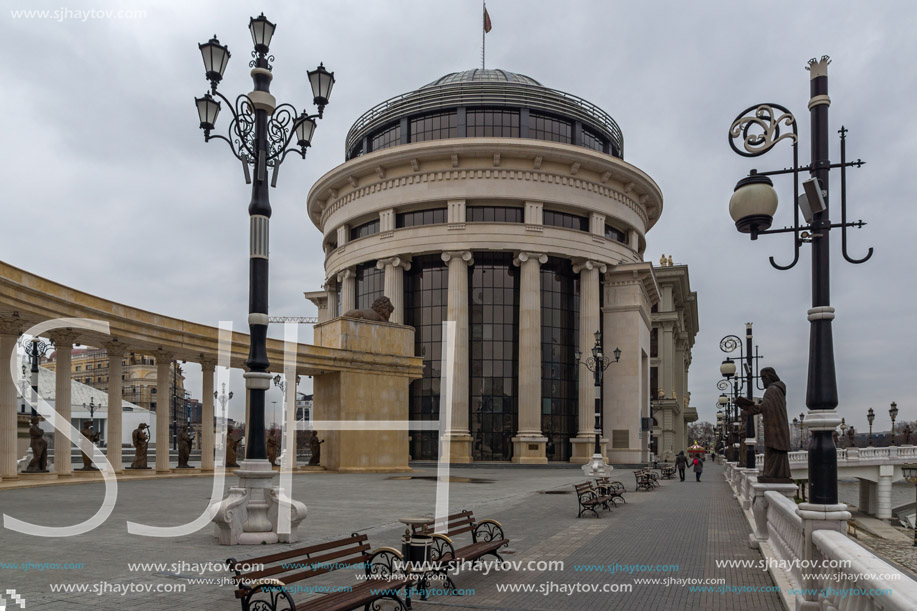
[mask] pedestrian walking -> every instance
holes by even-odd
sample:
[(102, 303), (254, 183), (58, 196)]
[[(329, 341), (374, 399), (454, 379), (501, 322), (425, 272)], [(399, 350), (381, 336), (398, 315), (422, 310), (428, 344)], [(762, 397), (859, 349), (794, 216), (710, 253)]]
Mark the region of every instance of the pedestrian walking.
[(681, 451), (676, 458), (675, 465), (679, 472), (680, 479), (681, 483), (685, 481), (685, 473), (688, 463), (687, 459), (684, 454), (684, 451)]
[(695, 456), (693, 460), (693, 469), (695, 473), (697, 483), (701, 481), (701, 475), (703, 471), (703, 461), (704, 463), (703, 457)]

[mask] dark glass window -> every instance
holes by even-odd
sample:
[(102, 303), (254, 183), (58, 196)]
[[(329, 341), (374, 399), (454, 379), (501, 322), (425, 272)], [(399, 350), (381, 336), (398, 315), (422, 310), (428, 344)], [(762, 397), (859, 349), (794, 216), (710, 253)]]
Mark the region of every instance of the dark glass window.
[(453, 138), (457, 135), (457, 112), (449, 112), (430, 115), (413, 119), (410, 122), (410, 138), (411, 142), (417, 142), (440, 139)]
[(570, 122), (558, 119), (545, 115), (532, 112), (529, 116), (529, 137), (542, 140), (566, 143), (572, 143), (572, 125)]
[(480, 109), (478, 110), (467, 110), (466, 115), (466, 137), (520, 137), (520, 116), (518, 111), (495, 109)]
[(511, 253), (474, 252), (475, 265), (471, 268), (469, 287), (470, 379), (470, 424), (473, 458), (478, 461), (509, 461), (512, 457), (512, 438), (517, 430), (518, 410), (518, 332), (519, 270), (513, 266)]
[(589, 221), (588, 217), (562, 212), (547, 210), (543, 210), (543, 224), (546, 226), (553, 226), (560, 227), (582, 231), (589, 231)]
[(658, 339), (659, 331), (658, 327), (653, 327), (651, 331), (650, 344), (650, 355), (652, 359), (658, 357)]
[(606, 224), (605, 227), (605, 238), (616, 241), (627, 244), (627, 237), (626, 232), (620, 230), (610, 225)]
[(447, 222), (447, 208), (435, 208), (437, 209), (422, 210), (400, 213), (396, 214), (396, 228), (403, 228), (434, 224), (442, 224)]
[(650, 367), (650, 399), (654, 400), (658, 399), (659, 384), (658, 373), (658, 367)]
[[(423, 377), (410, 383), (409, 413), (412, 420), (435, 420), (439, 419), (442, 339), (442, 322), (447, 316), (448, 292), (448, 269), (439, 254), (414, 257), (411, 268), (404, 275), (405, 324), (415, 328), (415, 353), (423, 358)], [(439, 454), (438, 431), (411, 431), (410, 451), (412, 459), (437, 459)]]
[(521, 223), (524, 221), (524, 209), (515, 207), (479, 206), (466, 207), (466, 222), (498, 222)]
[(541, 268), (541, 284), (542, 420), (542, 431), (547, 440), (547, 458), (551, 461), (569, 461), (572, 450), (570, 438), (577, 435), (578, 391), (578, 372), (574, 357), (578, 336), (578, 299), (576, 293), (576, 277), (568, 260), (551, 257)]
[(584, 128), (582, 136), (582, 146), (601, 152), (605, 152), (605, 141), (602, 137), (588, 129)]
[(378, 233), (380, 229), (380, 221), (378, 218), (374, 220), (351, 228), (350, 231), (350, 241)]
[(373, 136), (371, 143), (371, 150), (376, 151), (401, 144), (401, 134), (400, 123), (397, 123)]
[(374, 300), (384, 295), (384, 270), (376, 269), (376, 261), (359, 264), (356, 268), (355, 286), (356, 298), (356, 309), (365, 309), (370, 308)]
[(355, 158), (364, 155), (363, 144), (362, 139), (358, 144), (354, 146), (350, 153), (350, 158)]

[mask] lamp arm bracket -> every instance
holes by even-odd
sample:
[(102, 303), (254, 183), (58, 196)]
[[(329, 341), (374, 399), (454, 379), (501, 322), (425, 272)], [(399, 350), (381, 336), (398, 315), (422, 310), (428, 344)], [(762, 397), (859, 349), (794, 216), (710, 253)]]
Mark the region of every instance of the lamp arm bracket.
[(850, 224), (846, 223), (846, 166), (851, 165), (859, 167), (864, 163), (860, 159), (847, 165), (846, 158), (846, 135), (848, 130), (843, 126), (839, 131), (841, 143), (841, 208), (842, 253), (845, 260), (853, 264), (861, 264), (870, 259), (874, 251), (872, 247), (869, 247), (867, 254), (860, 259), (856, 259), (849, 256), (847, 246), (847, 226), (853, 226), (862, 227), (865, 223), (858, 221), (858, 223)]

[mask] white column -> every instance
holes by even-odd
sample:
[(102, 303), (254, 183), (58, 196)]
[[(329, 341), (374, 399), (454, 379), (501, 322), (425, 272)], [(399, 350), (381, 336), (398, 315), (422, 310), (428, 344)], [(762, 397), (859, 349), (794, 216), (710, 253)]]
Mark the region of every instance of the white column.
[(388, 297), (394, 306), (394, 310), (391, 315), (390, 322), (398, 324), (404, 324), (404, 300), (403, 277), (404, 271), (410, 270), (411, 264), (407, 258), (399, 256), (377, 260), (377, 269), (384, 269), (384, 296)]
[(125, 344), (116, 341), (104, 343), (103, 346), (106, 350), (109, 362), (108, 375), (108, 415), (106, 443), (107, 447), (107, 458), (112, 465), (115, 473), (123, 473), (122, 446), (122, 392), (123, 388), (122, 377), (123, 368), (122, 362), (125, 352), (127, 352)]
[[(472, 462), (472, 441), (469, 429), (469, 359), (468, 282), (468, 267), (474, 263), (471, 251), (442, 252), (441, 259), (448, 264), (448, 292), (447, 319), (456, 323), (455, 336), (455, 350), (452, 377), (452, 404), (451, 427), (446, 431), (444, 443), (450, 443), (450, 462), (467, 463)], [(446, 364), (446, 355), (442, 355), (443, 368)]]
[[(575, 263), (572, 270), (580, 275), (580, 295), (579, 334), (578, 347), (585, 360), (590, 354), (595, 341), (594, 333), (600, 330), (600, 273), (606, 273), (606, 265), (589, 260)], [(595, 388), (594, 375), (583, 365), (577, 365), (578, 385), (578, 435), (573, 441), (573, 455), (570, 462), (582, 464), (590, 461), (594, 451), (595, 419)]]
[[(296, 375), (286, 375), (286, 384), (284, 396), (285, 432), (285, 439), (286, 453), (280, 467), (284, 470), (296, 471), (298, 469), (296, 440), (297, 436), (296, 421), (296, 400), (297, 390), (300, 380), (300, 376)], [(290, 370), (295, 371), (295, 364)]]
[(341, 311), (337, 315), (342, 315), (350, 310), (355, 309), (356, 305), (355, 269), (350, 268), (338, 273), (337, 280), (342, 292), (341, 297)]
[(170, 439), (171, 407), (172, 399), (170, 391), (171, 375), (171, 362), (174, 354), (164, 351), (158, 351), (154, 353), (156, 359), (157, 377), (156, 441), (156, 472), (170, 472)]
[[(77, 336), (71, 331), (58, 331), (52, 333), (51, 338), (55, 345), (56, 359), (55, 379), (56, 379), (54, 407), (67, 426), (71, 424), (71, 364), (72, 346)], [(71, 453), (71, 442), (61, 431), (55, 430), (54, 437), (54, 472), (59, 476), (72, 476)]]
[(6, 478), (10, 480), (17, 479), (17, 423), (16, 386), (15, 381), (10, 377), (8, 366), (9, 360), (16, 349), (16, 342), (19, 334), (17, 329), (11, 324), (3, 324), (0, 328), (0, 479)]
[(894, 474), (894, 465), (888, 464), (879, 466), (879, 475), (877, 487), (877, 498), (876, 517), (881, 520), (891, 520), (891, 508), (892, 482)]
[(513, 438), (514, 446), (513, 462), (529, 464), (547, 463), (546, 450), (547, 439), (541, 433), (541, 323), (540, 265), (548, 261), (547, 255), (539, 253), (518, 252), (513, 263), (520, 267), (519, 346), (519, 374), (518, 378), (519, 396), (518, 430), (517, 437)]
[(338, 316), (342, 313), (338, 311), (338, 293), (339, 287), (333, 279), (327, 280), (324, 286), (327, 296), (327, 309), (328, 313), (327, 315), (329, 320)]
[(200, 364), (202, 371), (202, 432), (201, 465), (202, 471), (214, 471), (214, 450), (215, 442), (214, 419), (214, 382), (215, 362), (211, 360), (202, 360)]

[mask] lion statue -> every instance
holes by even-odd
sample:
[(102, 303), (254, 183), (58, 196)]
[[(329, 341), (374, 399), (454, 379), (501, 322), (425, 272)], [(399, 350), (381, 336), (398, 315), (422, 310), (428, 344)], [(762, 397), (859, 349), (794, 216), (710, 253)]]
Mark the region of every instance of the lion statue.
[(355, 309), (347, 311), (342, 315), (345, 317), (369, 320), (373, 321), (388, 322), (391, 315), (394, 310), (394, 306), (388, 297), (383, 296), (376, 299), (372, 304), (371, 308), (367, 309)]

